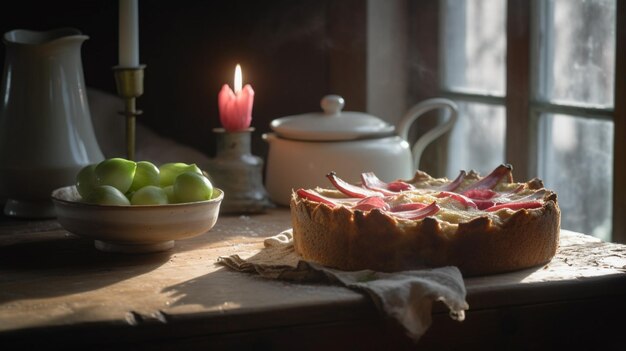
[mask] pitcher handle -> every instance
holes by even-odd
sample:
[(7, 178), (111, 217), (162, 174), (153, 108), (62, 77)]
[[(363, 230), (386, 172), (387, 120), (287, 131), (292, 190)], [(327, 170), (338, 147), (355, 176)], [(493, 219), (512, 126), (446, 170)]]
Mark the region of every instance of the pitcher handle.
[(412, 152), (414, 169), (419, 169), (419, 164), (422, 153), (427, 146), (433, 141), (451, 129), (458, 118), (458, 107), (453, 101), (443, 98), (432, 98), (423, 101), (412, 107), (405, 115), (398, 125), (398, 133), (401, 138), (408, 141), (408, 136), (411, 125), (422, 115), (434, 109), (445, 108), (445, 114), (444, 116), (445, 122), (439, 125), (422, 135), (415, 143), (412, 148)]

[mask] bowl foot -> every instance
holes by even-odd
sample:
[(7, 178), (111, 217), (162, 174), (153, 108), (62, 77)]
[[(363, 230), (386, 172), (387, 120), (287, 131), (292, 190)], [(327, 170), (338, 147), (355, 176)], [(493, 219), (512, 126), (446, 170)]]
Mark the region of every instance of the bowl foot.
[(175, 244), (174, 240), (155, 243), (129, 243), (111, 242), (105, 241), (95, 240), (95, 246), (98, 250), (106, 252), (123, 253), (148, 253), (165, 251), (173, 248)]

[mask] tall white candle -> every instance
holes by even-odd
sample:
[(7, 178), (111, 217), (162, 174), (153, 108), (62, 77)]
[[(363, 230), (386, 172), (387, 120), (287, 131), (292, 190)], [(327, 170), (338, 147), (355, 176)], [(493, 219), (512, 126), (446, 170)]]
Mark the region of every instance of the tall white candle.
[(139, 50), (138, 15), (138, 0), (119, 0), (119, 66), (126, 67), (134, 67), (139, 66)]

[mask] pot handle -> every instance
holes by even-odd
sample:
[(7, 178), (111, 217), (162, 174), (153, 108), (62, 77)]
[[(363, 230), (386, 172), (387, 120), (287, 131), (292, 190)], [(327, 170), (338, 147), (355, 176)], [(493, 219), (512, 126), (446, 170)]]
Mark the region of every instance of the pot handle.
[(398, 133), (401, 138), (408, 141), (408, 135), (411, 125), (422, 115), (434, 109), (445, 108), (444, 122), (422, 135), (415, 143), (412, 148), (413, 163), (414, 169), (419, 169), (421, 155), (425, 148), (433, 141), (451, 129), (458, 118), (458, 107), (453, 101), (443, 98), (432, 98), (423, 101), (415, 105), (407, 112), (398, 125)]

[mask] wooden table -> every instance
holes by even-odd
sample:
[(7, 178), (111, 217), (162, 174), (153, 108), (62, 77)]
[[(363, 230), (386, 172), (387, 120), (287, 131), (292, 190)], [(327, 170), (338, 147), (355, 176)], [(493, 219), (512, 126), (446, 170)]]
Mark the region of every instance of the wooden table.
[(443, 304), (436, 303), (433, 313), (433, 325), (416, 346), (395, 323), (380, 314), (366, 296), (343, 287), (320, 284), (296, 284), (264, 279), (254, 275), (235, 272), (215, 264), (218, 257), (232, 254), (253, 255), (262, 247), (262, 239), (291, 226), (287, 209), (275, 209), (266, 214), (250, 216), (222, 216), (211, 231), (198, 237), (177, 242), (174, 249), (166, 253), (134, 255), (113, 254), (96, 251), (92, 241), (65, 232), (55, 220), (35, 221), (1, 218), (0, 223), (0, 349), (7, 350), (30, 347), (81, 347), (108, 349), (278, 349), (454, 349), (458, 348), (541, 349), (593, 346), (589, 349), (625, 349), (626, 342), (620, 335), (626, 331), (626, 246), (601, 242), (584, 235), (562, 230), (560, 251), (550, 265), (512, 273), (466, 279), (470, 309), (464, 322), (451, 321)]

